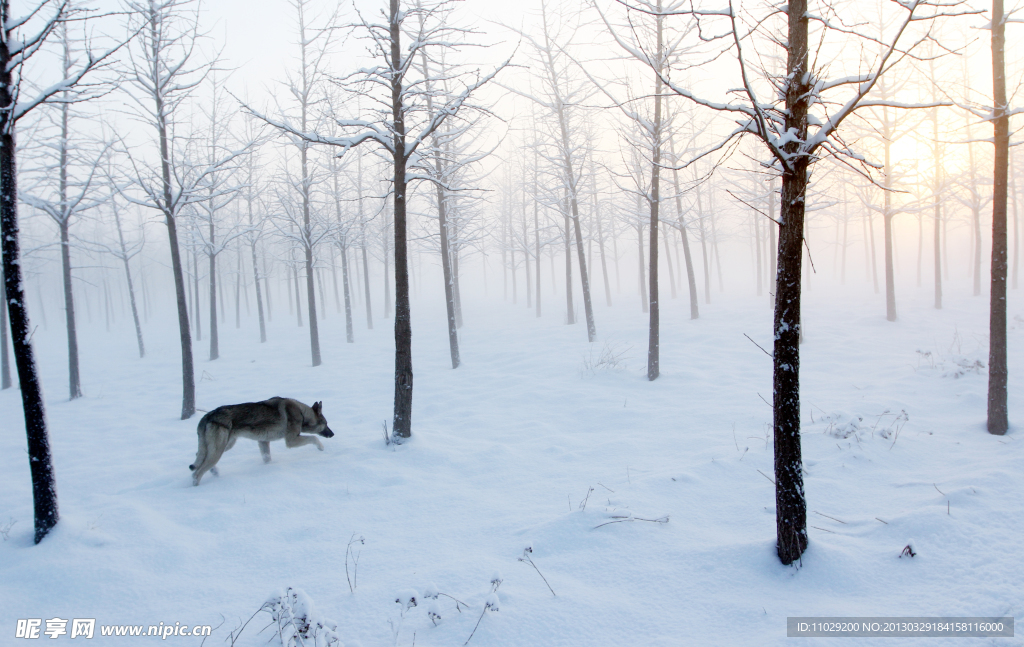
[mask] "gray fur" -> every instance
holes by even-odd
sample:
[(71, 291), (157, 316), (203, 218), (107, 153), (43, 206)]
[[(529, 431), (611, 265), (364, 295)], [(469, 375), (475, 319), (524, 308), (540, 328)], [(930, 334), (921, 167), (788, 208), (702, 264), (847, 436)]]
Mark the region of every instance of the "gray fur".
[(270, 462), (271, 458), (269, 445), (271, 441), (283, 439), (289, 448), (312, 444), (322, 451), (324, 446), (316, 436), (300, 435), (301, 431), (329, 438), (334, 435), (322, 413), (322, 402), (317, 402), (311, 407), (293, 399), (275, 397), (261, 402), (221, 406), (203, 416), (197, 427), (198, 447), (195, 463), (189, 466), (193, 473), (193, 484), (197, 486), (205, 473), (212, 470), (217, 475), (215, 466), (225, 451), (231, 449), (239, 437), (252, 439), (258, 442), (264, 462)]

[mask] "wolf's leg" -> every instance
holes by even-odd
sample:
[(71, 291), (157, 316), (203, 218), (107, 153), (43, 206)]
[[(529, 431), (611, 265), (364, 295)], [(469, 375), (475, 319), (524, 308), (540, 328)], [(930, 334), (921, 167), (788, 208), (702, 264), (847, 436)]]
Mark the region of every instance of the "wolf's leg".
[(314, 436), (308, 436), (297, 434), (292, 435), (287, 435), (285, 438), (286, 447), (292, 448), (299, 447), (308, 444), (315, 444), (320, 451), (325, 450), (320, 440)]
[(269, 463), (271, 460), (270, 445), (268, 441), (258, 441), (260, 452), (263, 459), (264, 463)]
[(197, 465), (193, 474), (193, 483), (196, 487), (204, 474), (214, 468), (214, 467), (228, 447), (231, 440), (229, 430), (222, 426), (214, 424), (209, 424), (206, 429), (205, 437), (206, 445), (206, 455), (202, 465)]

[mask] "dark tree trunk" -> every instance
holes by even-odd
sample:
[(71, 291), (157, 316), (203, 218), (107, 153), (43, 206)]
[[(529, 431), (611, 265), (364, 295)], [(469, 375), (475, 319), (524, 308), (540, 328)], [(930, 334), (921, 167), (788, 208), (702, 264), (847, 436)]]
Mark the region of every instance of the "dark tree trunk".
[[(173, 276), (174, 276), (182, 359), (183, 387), (183, 398), (181, 419), (189, 419), (195, 412), (195, 387), (192, 345), (187, 309), (185, 301), (185, 287), (176, 228), (176, 214), (172, 211), (174, 203), (172, 195), (169, 147), (162, 95), (157, 94), (156, 99), (156, 109), (158, 133), (160, 142), (163, 200), (162, 208), (168, 232)], [(152, 18), (150, 29), (155, 33), (158, 29), (156, 18)], [(197, 314), (199, 309), (197, 297)]]
[(989, 379), (987, 428), (990, 433), (1001, 435), (1008, 431), (1007, 374), (1006, 287), (1007, 271), (1007, 200), (1009, 153), (1009, 125), (1005, 81), (1005, 18), (1002, 0), (993, 0), (992, 19), (992, 45), (994, 108), (994, 142), (995, 148), (993, 182), (993, 237), (991, 267)]
[[(933, 243), (934, 265), (934, 306), (937, 310), (942, 308), (942, 285), (940, 236), (941, 220), (941, 203), (940, 196), (942, 184), (942, 161), (939, 148), (938, 119), (938, 108), (932, 108), (932, 137), (934, 152), (933, 204), (933, 218), (934, 230)], [(937, 91), (933, 89), (933, 100), (937, 100)], [(931, 69), (934, 73), (934, 63)]]
[[(403, 75), (395, 74), (392, 78), (392, 113), (394, 130), (393, 143), (394, 185), (395, 318), (395, 384), (393, 437), (400, 439), (411, 437), (411, 423), (413, 376), (411, 352), (411, 317), (406, 232), (406, 150), (403, 96)], [(399, 0), (390, 0), (390, 11), (389, 20), (392, 69), (402, 69), (401, 26), (402, 16), (399, 9)]]
[(0, 105), (9, 108), (0, 112), (0, 247), (2, 251), (3, 277), (16, 366), (20, 385), (26, 429), (28, 454), (33, 490), (35, 532), (34, 541), (39, 543), (59, 519), (55, 481), (48, 436), (43, 399), (31, 342), (31, 334), (21, 271), (17, 206), (17, 194), (14, 125), (11, 120), (12, 92), (12, 75), (9, 67), (11, 58), (7, 43), (10, 33), (5, 30), (10, 18), (8, 1), (4, 0), (0, 5), (4, 29), (0, 31)]
[(12, 387), (12, 381), (10, 367), (8, 333), (8, 317), (6, 291), (3, 271), (0, 266), (0, 390), (8, 389)]
[[(790, 564), (798, 560), (807, 546), (806, 513), (800, 435), (799, 348), (801, 317), (801, 274), (805, 203), (808, 180), (808, 157), (799, 155), (799, 142), (792, 142), (783, 149), (793, 156), (783, 173), (774, 324), (773, 408), (777, 531), (777, 549), (781, 562)], [(808, 81), (811, 77), (808, 62), (808, 24), (806, 0), (792, 0), (789, 5), (789, 42), (786, 95), (786, 129), (802, 142), (807, 138), (809, 98), (814, 95)]]

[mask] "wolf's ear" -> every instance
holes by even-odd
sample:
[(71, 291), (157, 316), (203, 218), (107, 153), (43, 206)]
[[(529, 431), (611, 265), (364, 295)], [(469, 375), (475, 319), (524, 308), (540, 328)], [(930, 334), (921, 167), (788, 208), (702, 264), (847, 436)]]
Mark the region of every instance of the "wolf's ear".
[(313, 411), (319, 414), (321, 412), (322, 408), (322, 401), (318, 402), (315, 402), (312, 406)]

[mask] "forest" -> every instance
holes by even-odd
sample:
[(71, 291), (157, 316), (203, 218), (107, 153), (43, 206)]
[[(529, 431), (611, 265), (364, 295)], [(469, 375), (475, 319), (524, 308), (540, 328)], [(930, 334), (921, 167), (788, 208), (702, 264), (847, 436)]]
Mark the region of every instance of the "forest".
[[(1024, 591), (1024, 568), (1012, 558), (1024, 485), (1012, 414), (1024, 403), (1010, 387), (1022, 355), (1017, 167), (1024, 58), (1015, 38), (1024, 14), (1003, 0), (539, 0), (513, 6), (486, 0), (276, 0), (269, 2), (174, 0), (0, 0), (0, 235), (3, 275), (0, 314), (0, 574), (0, 632), (71, 639), (92, 619), (99, 644), (141, 634), (186, 644), (429, 645), (782, 644), (800, 619), (968, 619), (997, 631), (936, 636), (1010, 637)], [(201, 481), (206, 422), (220, 406), (292, 397), (331, 427), (314, 449), (244, 441)], [(888, 636), (928, 643), (924, 633), (856, 633), (864, 645)]]

